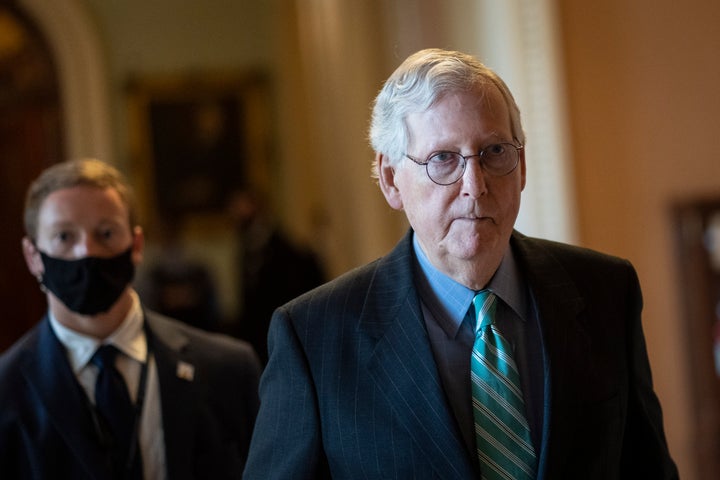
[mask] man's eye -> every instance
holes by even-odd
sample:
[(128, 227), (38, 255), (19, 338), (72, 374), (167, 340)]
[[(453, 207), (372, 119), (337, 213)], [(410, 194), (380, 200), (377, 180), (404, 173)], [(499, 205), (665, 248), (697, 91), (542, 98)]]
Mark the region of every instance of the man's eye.
[(458, 154), (451, 152), (440, 152), (433, 155), (430, 159), (431, 162), (436, 163), (448, 163), (457, 160)]
[(499, 144), (492, 144), (494, 145), (490, 145), (483, 150), (486, 154), (495, 156), (502, 155), (505, 153), (505, 148), (503, 145)]
[(100, 237), (105, 240), (107, 240), (111, 239), (114, 235), (114, 231), (112, 229), (108, 229), (100, 232)]

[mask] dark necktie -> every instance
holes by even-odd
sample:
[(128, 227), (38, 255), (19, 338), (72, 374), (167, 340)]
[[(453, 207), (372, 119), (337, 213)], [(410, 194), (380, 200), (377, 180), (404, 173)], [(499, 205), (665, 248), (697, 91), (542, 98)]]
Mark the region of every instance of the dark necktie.
[(476, 335), (471, 364), (472, 390), (477, 452), (481, 465), (482, 478), (496, 480), (529, 480), (535, 478), (536, 456), (530, 437), (530, 431), (525, 415), (525, 410), (519, 375), (512, 353), (511, 346), (494, 326), (494, 318), (496, 298), (493, 293), (485, 290), (478, 293), (473, 300), (477, 320)]
[(141, 460), (137, 442), (136, 419), (136, 409), (130, 398), (124, 379), (115, 366), (115, 360), (119, 351), (113, 345), (102, 345), (94, 355), (91, 361), (99, 368), (95, 389), (96, 408), (109, 431), (111, 441), (109, 443), (114, 478), (121, 479), (142, 479)]

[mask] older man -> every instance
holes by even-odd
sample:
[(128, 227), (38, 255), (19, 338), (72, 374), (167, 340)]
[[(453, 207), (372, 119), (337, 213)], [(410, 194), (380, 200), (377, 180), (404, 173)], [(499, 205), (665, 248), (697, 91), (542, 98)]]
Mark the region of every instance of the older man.
[(430, 48), (410, 56), (389, 78), (375, 101), (370, 136), (376, 155), (373, 169), (389, 206), (404, 212), (412, 229), (389, 254), (306, 294), (275, 311), (269, 334), (270, 359), (261, 382), (261, 406), (244, 477), (251, 479), (378, 478), (509, 479), (545, 479), (678, 478), (664, 438), (660, 405), (653, 390), (641, 322), (641, 295), (636, 273), (628, 261), (583, 249), (527, 237), (513, 230), (526, 180), (524, 139), (518, 107), (503, 80), (471, 56)]

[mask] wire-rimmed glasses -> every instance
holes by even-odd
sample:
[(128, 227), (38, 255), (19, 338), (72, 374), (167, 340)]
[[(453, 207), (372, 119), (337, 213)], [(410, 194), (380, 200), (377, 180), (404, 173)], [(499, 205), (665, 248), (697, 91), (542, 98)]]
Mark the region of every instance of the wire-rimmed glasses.
[(518, 165), (520, 156), (519, 151), (523, 149), (523, 145), (515, 145), (511, 143), (497, 143), (486, 146), (477, 154), (465, 156), (457, 152), (443, 151), (433, 152), (424, 163), (406, 153), (405, 156), (417, 164), (425, 166), (428, 177), (435, 183), (439, 185), (450, 185), (458, 181), (463, 175), (466, 168), (468, 158), (479, 157), (480, 163), (484, 172), (492, 176), (505, 176), (512, 172)]

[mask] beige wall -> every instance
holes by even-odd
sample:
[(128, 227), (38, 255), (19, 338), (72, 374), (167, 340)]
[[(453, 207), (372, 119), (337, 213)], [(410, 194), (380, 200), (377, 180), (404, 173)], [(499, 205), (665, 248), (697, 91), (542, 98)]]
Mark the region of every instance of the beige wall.
[(666, 430), (671, 450), (679, 464), (682, 478), (693, 479), (695, 474), (692, 458), (694, 432), (690, 430), (686, 358), (681, 311), (676, 292), (677, 274), (669, 209), (673, 202), (708, 194), (720, 195), (720, 143), (717, 138), (720, 107), (720, 2), (713, 0), (614, 0), (593, 1), (559, 0), (564, 41), (572, 147), (572, 159), (576, 177), (576, 192), (580, 243), (631, 259), (638, 271), (645, 296), (644, 323), (656, 387), (664, 408)]

